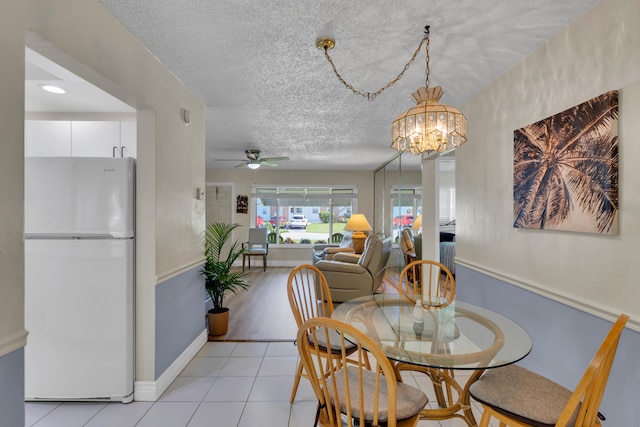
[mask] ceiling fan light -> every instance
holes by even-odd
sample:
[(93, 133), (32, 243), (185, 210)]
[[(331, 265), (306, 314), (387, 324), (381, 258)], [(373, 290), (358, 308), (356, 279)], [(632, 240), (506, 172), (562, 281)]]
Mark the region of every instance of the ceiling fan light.
[(247, 162), (247, 167), (249, 167), (251, 169), (257, 169), (261, 166), (260, 163), (252, 161), (248, 163)]

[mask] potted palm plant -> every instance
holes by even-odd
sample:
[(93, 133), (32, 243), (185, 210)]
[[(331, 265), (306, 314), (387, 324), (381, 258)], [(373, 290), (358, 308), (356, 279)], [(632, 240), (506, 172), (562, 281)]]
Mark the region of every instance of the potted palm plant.
[(228, 328), (229, 309), (223, 306), (224, 297), (227, 292), (238, 293), (240, 289), (247, 289), (250, 285), (243, 277), (245, 273), (239, 270), (231, 271), (232, 265), (244, 251), (241, 244), (236, 241), (232, 242), (227, 253), (223, 253), (225, 244), (230, 240), (232, 233), (241, 224), (228, 224), (221, 222), (214, 222), (207, 226), (204, 237), (204, 248), (205, 262), (200, 273), (205, 279), (205, 288), (212, 301), (213, 308), (208, 311), (209, 335), (222, 335), (226, 333)]

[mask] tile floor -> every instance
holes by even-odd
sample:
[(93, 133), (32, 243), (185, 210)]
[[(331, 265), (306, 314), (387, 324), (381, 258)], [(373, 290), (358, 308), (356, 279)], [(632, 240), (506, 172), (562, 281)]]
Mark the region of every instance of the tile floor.
[[(157, 402), (107, 403), (63, 402), (26, 402), (25, 407), (26, 418), (25, 426), (48, 427), (204, 427), (309, 427), (313, 425), (316, 407), (316, 401), (309, 383), (303, 377), (293, 406), (288, 403), (293, 382), (298, 356), (296, 347), (291, 342), (208, 342)], [(404, 381), (425, 390), (431, 402), (435, 402), (431, 383), (419, 375), (403, 375)], [(463, 427), (467, 424), (459, 419), (442, 421), (420, 421), (419, 426)], [(474, 411), (478, 420), (479, 408), (474, 405)], [(463, 379), (464, 371), (456, 377)]]

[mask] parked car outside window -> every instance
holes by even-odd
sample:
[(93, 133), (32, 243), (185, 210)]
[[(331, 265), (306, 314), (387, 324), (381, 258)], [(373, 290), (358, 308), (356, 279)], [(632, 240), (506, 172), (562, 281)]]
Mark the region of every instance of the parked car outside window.
[[(279, 223), (279, 227), (282, 228), (286, 228), (286, 219), (282, 216), (280, 216), (278, 221)], [(274, 228), (276, 225), (276, 216), (272, 216), (269, 222)]]
[(304, 215), (292, 215), (290, 220), (289, 227), (290, 228), (301, 228), (306, 229), (307, 227), (308, 220), (307, 219)]
[(413, 223), (413, 215), (409, 214), (405, 214), (400, 216), (396, 216), (394, 219), (394, 227), (399, 227), (397, 226), (404, 227), (411, 226)]

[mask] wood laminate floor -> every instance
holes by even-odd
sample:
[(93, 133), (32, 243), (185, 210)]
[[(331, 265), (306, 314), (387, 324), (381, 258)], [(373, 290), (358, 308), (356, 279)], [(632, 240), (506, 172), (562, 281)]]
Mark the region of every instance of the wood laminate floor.
[[(240, 291), (238, 295), (228, 294), (225, 298), (224, 304), (230, 309), (228, 332), (224, 335), (216, 336), (209, 336), (209, 341), (295, 341), (297, 326), (289, 305), (287, 293), (287, 279), (293, 267), (268, 267), (264, 272), (261, 266), (246, 269), (247, 274), (245, 277), (251, 285), (247, 290)], [(389, 293), (397, 293), (392, 275), (386, 274), (381, 287), (382, 291)]]
[(230, 310), (228, 331), (225, 335), (217, 336), (209, 336), (209, 340), (222, 341), (294, 341), (297, 330), (296, 323), (288, 303), (287, 290), (287, 282), (291, 267), (268, 267), (265, 272), (261, 266), (246, 269), (247, 274), (245, 278), (252, 285), (246, 290), (240, 291), (238, 295), (228, 294), (225, 298), (225, 304)]

